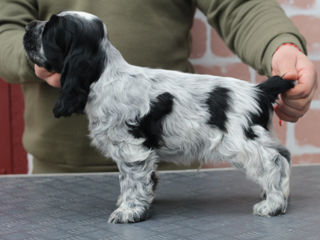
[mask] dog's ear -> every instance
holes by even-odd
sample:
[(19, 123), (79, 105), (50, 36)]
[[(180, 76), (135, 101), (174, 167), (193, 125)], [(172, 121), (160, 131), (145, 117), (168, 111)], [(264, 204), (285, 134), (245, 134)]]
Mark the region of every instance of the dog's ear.
[(71, 42), (71, 34), (64, 34), (64, 25), (60, 17), (56, 15), (52, 15), (45, 25), (42, 37), (42, 41), (43, 49), (46, 59), (45, 67), (48, 71), (61, 73), (63, 65), (64, 56), (66, 47), (64, 46), (70, 42)]
[[(69, 116), (75, 113), (83, 113), (88, 97), (91, 83), (97, 81), (100, 77), (103, 71), (105, 64), (106, 54), (102, 47), (101, 42), (103, 35), (97, 35), (96, 31), (89, 33), (87, 27), (82, 24), (80, 29), (78, 26), (72, 28), (73, 36), (70, 43), (65, 43), (68, 47), (61, 71), (61, 89), (55, 106), (53, 110), (55, 117), (65, 116)], [(92, 26), (89, 30), (92, 31)]]
[[(53, 111), (55, 117), (65, 116), (69, 116), (75, 113), (83, 113), (88, 97), (91, 83), (97, 80), (102, 72), (101, 66), (102, 66), (102, 59), (98, 59), (97, 57), (87, 53), (82, 49), (74, 49), (72, 54), (70, 52), (65, 61), (61, 74), (61, 89), (55, 106)], [(100, 65), (100, 69), (96, 69), (99, 67)]]
[[(83, 71), (82, 67), (86, 66), (85, 58), (82, 63), (82, 61), (76, 58), (71, 58), (64, 66), (61, 75), (61, 87), (59, 95), (57, 101), (53, 110), (54, 116), (58, 118), (61, 116), (69, 116), (75, 113), (83, 113), (84, 108), (86, 103), (89, 92), (89, 81), (90, 77), (89, 75), (90, 69)], [(77, 62), (80, 61), (81, 63)]]

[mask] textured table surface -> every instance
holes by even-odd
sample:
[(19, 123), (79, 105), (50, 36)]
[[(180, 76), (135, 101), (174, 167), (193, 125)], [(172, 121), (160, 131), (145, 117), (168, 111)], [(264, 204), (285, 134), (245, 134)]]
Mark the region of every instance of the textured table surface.
[(183, 240), (194, 239), (198, 240), (227, 239), (249, 240), (247, 239), (272, 240), (279, 239), (320, 240), (320, 166), (305, 166), (303, 167), (294, 167), (292, 173), (290, 206), (287, 215), (269, 218), (252, 215), (252, 205), (259, 201), (260, 190), (258, 186), (247, 179), (242, 173), (233, 170), (176, 172), (172, 173), (159, 173), (160, 180), (156, 197), (151, 210), (151, 217), (146, 221), (134, 224), (116, 225), (107, 223), (108, 216), (114, 209), (119, 190), (118, 178), (116, 174), (77, 175), (55, 176), (0, 177), (0, 240), (12, 239), (17, 240), (27, 239), (31, 240), (56, 239), (70, 240), (107, 239), (118, 240), (122, 239)]

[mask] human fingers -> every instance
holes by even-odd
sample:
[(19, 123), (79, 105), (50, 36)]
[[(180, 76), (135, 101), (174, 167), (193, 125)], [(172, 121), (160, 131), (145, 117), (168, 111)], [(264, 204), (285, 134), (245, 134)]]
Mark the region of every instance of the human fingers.
[(294, 88), (291, 89), (283, 95), (286, 97), (290, 97), (290, 99), (304, 99), (310, 97), (312, 98), (316, 92), (313, 90), (317, 89), (318, 84), (317, 75), (314, 65), (310, 60), (305, 57), (304, 59), (298, 61), (298, 79), (297, 83)]
[(61, 86), (60, 80), (61, 76), (59, 73), (50, 72), (48, 71), (44, 68), (37, 66), (39, 65), (34, 65), (35, 75), (47, 82), (50, 86), (58, 88), (62, 87)]
[(56, 88), (60, 88), (61, 86), (60, 80), (61, 76), (60, 74), (56, 73), (54, 74), (53, 74), (45, 79), (46, 82), (51, 86)]
[(306, 107), (306, 106), (310, 105), (314, 95), (315, 95), (316, 90), (314, 87), (311, 91), (310, 95), (309, 93), (305, 98), (295, 98), (295, 96), (291, 97), (291, 95), (286, 94), (282, 94), (281, 98), (285, 105), (289, 106), (290, 107), (301, 111), (305, 109)]
[(291, 117), (293, 116), (290, 116), (283, 112), (279, 109), (275, 109), (275, 111), (278, 117), (282, 120), (288, 122), (293, 122), (293, 123), (297, 122), (299, 118), (295, 116)]
[(46, 70), (46, 69), (35, 64), (34, 66), (34, 70), (36, 75), (37, 76), (42, 79), (44, 79), (52, 75), (53, 73), (50, 72)]
[[(279, 118), (286, 121), (295, 122), (300, 118), (307, 112), (310, 107), (311, 101), (301, 104), (304, 107), (297, 109), (299, 108), (289, 106), (289, 105), (284, 102), (283, 99), (280, 99), (279, 98), (277, 107), (275, 109), (276, 114), (280, 117)], [(300, 100), (293, 100), (296, 101), (302, 101)]]

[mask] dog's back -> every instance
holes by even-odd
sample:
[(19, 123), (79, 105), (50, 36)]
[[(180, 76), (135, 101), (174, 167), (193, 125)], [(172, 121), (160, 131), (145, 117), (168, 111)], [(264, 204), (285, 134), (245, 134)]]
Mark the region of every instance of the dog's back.
[[(150, 111), (140, 119), (136, 125), (129, 126), (136, 137), (145, 138), (145, 143), (149, 148), (151, 143), (155, 144), (155, 151), (159, 154), (161, 159), (175, 162), (179, 164), (188, 164), (195, 159), (205, 162), (213, 160), (226, 160), (233, 156), (249, 141), (258, 140), (258, 136), (263, 132), (271, 137), (269, 126), (272, 116), (272, 106), (278, 95), (293, 87), (295, 82), (289, 80), (285, 80), (280, 77), (272, 77), (262, 84), (255, 85), (237, 79), (216, 77), (208, 75), (186, 74), (163, 70), (150, 70), (151, 86), (147, 88), (150, 92)], [(228, 151), (225, 146), (234, 145)]]

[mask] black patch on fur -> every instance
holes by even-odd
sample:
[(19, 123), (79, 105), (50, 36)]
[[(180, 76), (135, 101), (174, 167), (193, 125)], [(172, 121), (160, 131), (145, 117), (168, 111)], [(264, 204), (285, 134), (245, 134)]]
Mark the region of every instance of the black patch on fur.
[(62, 16), (53, 15), (45, 25), (42, 37), (42, 42), (45, 55), (47, 60), (46, 67), (49, 70), (61, 73), (61, 90), (56, 104), (53, 110), (55, 117), (65, 116), (69, 116), (73, 113), (83, 113), (87, 100), (91, 83), (97, 81), (101, 75), (104, 68), (105, 68), (106, 54), (100, 45), (105, 36), (103, 23), (98, 19), (94, 19), (89, 21), (80, 17), (70, 15)]
[(172, 112), (173, 104), (173, 100), (174, 96), (167, 92), (166, 92), (158, 96), (157, 95), (157, 99), (151, 102), (151, 107), (149, 113), (141, 118), (136, 120), (138, 124), (136, 125), (127, 124), (129, 128), (129, 132), (136, 138), (145, 138), (144, 145), (148, 148), (158, 148), (161, 146), (162, 138), (163, 128), (162, 124), (165, 117)]
[(261, 112), (257, 113), (251, 113), (249, 114), (251, 121), (250, 125), (247, 129), (243, 129), (245, 134), (248, 139), (254, 139), (258, 136), (253, 132), (252, 127), (254, 125), (259, 125), (268, 130), (268, 125), (272, 117), (273, 105), (277, 99), (278, 95), (285, 92), (294, 87), (294, 81), (284, 79), (279, 76), (273, 76), (266, 81), (260, 84), (256, 85), (257, 91), (257, 97), (256, 99)]
[(264, 82), (262, 83), (257, 85), (257, 88), (261, 90), (264, 95), (268, 98), (270, 103), (274, 103), (277, 99), (279, 94), (283, 93), (294, 87), (294, 81), (285, 79), (279, 76), (275, 76), (271, 77)]
[(246, 128), (245, 127), (244, 132), (245, 134), (248, 139), (252, 139), (252, 140), (256, 138), (258, 136), (252, 131), (254, 130), (250, 127)]
[(289, 151), (284, 147), (280, 145), (277, 147), (277, 150), (281, 156), (282, 155), (285, 159), (286, 157), (286, 159), (290, 165), (291, 157), (291, 155)]
[(227, 113), (230, 108), (230, 96), (229, 94), (230, 90), (226, 88), (222, 87), (216, 87), (209, 93), (209, 97), (206, 102), (209, 108), (210, 118), (208, 122), (208, 124), (212, 125), (212, 126), (216, 127), (225, 132), (227, 132), (226, 126), (227, 118)]
[(154, 193), (158, 184), (158, 178), (155, 172), (153, 171), (151, 174), (152, 189)]
[(254, 139), (258, 136), (253, 132), (252, 127), (254, 125), (259, 125), (268, 130), (268, 126), (270, 119), (270, 114), (273, 109), (272, 104), (269, 100), (267, 96), (262, 92), (258, 92), (257, 95), (258, 95), (257, 100), (260, 111), (259, 113), (251, 113), (249, 114), (251, 121), (251, 126), (247, 129), (245, 129), (245, 133), (248, 138), (250, 139)]

